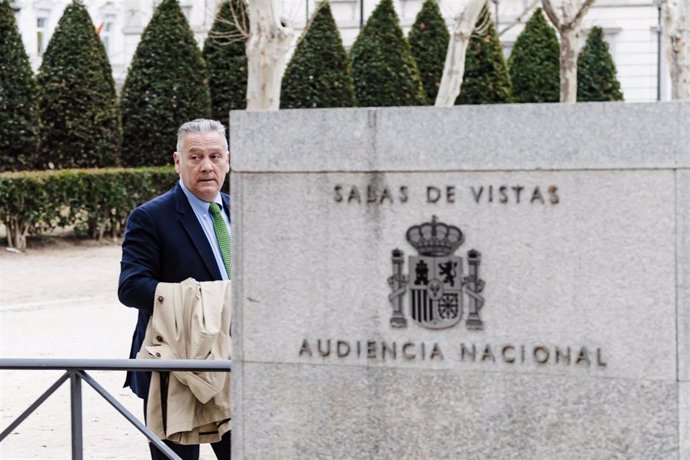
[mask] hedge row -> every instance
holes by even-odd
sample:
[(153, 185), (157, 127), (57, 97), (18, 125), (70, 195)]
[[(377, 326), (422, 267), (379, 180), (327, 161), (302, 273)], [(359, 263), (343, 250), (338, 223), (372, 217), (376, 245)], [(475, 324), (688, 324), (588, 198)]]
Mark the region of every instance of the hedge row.
[(129, 169), (121, 168), (89, 169), (77, 169), (54, 171), (8, 172), (0, 174), (0, 221), (6, 226), (8, 245), (21, 250), (26, 249), (26, 237), (31, 234), (38, 234), (54, 228), (73, 226), (77, 233), (97, 239), (107, 235), (114, 237), (122, 233), (129, 212), (138, 205), (170, 189), (179, 177), (171, 166)]

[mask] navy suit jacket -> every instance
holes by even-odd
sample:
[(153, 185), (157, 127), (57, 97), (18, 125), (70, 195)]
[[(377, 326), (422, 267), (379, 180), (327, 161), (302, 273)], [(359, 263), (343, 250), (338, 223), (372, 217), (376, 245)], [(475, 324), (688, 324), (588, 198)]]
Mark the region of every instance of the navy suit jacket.
[[(178, 183), (172, 190), (145, 203), (131, 212), (126, 227), (122, 249), (121, 271), (119, 279), (118, 296), (122, 304), (139, 310), (137, 325), (133, 335), (129, 358), (135, 358), (143, 342), (146, 328), (153, 311), (155, 291), (158, 282), (180, 282), (190, 277), (200, 281), (214, 281), (222, 278), (210, 245), (198, 220), (182, 189)], [(147, 398), (151, 372), (128, 372), (125, 386), (130, 386), (135, 394), (142, 398)], [(221, 193), (224, 210), (230, 218), (230, 198), (227, 194)]]

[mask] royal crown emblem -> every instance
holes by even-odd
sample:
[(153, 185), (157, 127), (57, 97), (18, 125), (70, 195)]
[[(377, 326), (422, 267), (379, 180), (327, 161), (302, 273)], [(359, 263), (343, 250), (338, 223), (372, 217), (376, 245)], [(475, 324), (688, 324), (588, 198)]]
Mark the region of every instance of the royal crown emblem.
[(410, 293), (409, 314), (413, 321), (424, 327), (432, 329), (442, 329), (454, 326), (462, 320), (464, 299), (468, 300), (468, 313), (466, 325), (469, 330), (482, 330), (484, 325), (479, 313), (484, 305), (484, 299), (480, 294), (483, 290), (485, 282), (479, 277), (479, 268), (481, 261), (481, 254), (473, 249), (467, 252), (467, 276), (463, 276), (463, 258), (452, 254), (464, 243), (464, 234), (458, 227), (439, 222), (434, 215), (431, 221), (410, 227), (406, 233), (406, 240), (417, 250), (418, 255), (409, 257), (409, 275), (403, 274), (404, 256), (403, 250), (397, 249), (392, 251), (393, 274), (387, 279), (392, 291), (389, 297), (393, 311), (390, 321), (392, 327), (400, 328), (407, 327), (407, 319), (404, 312), (403, 297), (409, 288)]

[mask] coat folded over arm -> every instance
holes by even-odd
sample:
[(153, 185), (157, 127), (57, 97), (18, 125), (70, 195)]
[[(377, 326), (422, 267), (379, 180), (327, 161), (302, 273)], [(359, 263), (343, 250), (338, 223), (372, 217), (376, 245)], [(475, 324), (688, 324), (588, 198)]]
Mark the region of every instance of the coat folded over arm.
[[(148, 324), (143, 345), (137, 355), (137, 359), (197, 359), (201, 360), (230, 359), (231, 353), (230, 329), (231, 317), (231, 283), (227, 281), (216, 281), (200, 282), (189, 278), (180, 283), (157, 283), (152, 317)], [(204, 372), (174, 371), (174, 372), (153, 372), (148, 395), (147, 416), (147, 425), (158, 437), (182, 444), (194, 444), (216, 442), (231, 428), (231, 377), (229, 372)]]

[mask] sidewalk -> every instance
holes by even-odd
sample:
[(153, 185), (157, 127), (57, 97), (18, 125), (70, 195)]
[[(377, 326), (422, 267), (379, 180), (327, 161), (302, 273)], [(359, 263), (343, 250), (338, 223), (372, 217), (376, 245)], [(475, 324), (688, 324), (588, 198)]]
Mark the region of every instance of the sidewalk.
[[(136, 320), (136, 311), (122, 306), (117, 299), (117, 281), (121, 251), (118, 245), (75, 245), (69, 241), (21, 253), (11, 253), (0, 247), (0, 356), (4, 358), (90, 358), (123, 359), (128, 357), (131, 336)], [(0, 459), (71, 459), (69, 382), (66, 382), (26, 420), (0, 444)], [(85, 459), (149, 459), (147, 440), (90, 387), (83, 382), (83, 438)], [(59, 371), (0, 371), (0, 431), (4, 429), (48, 388), (63, 373)], [(136, 416), (142, 418), (142, 402), (127, 389), (122, 388), (124, 372), (97, 371), (89, 373)], [(202, 446), (201, 459), (215, 458), (209, 446)]]

